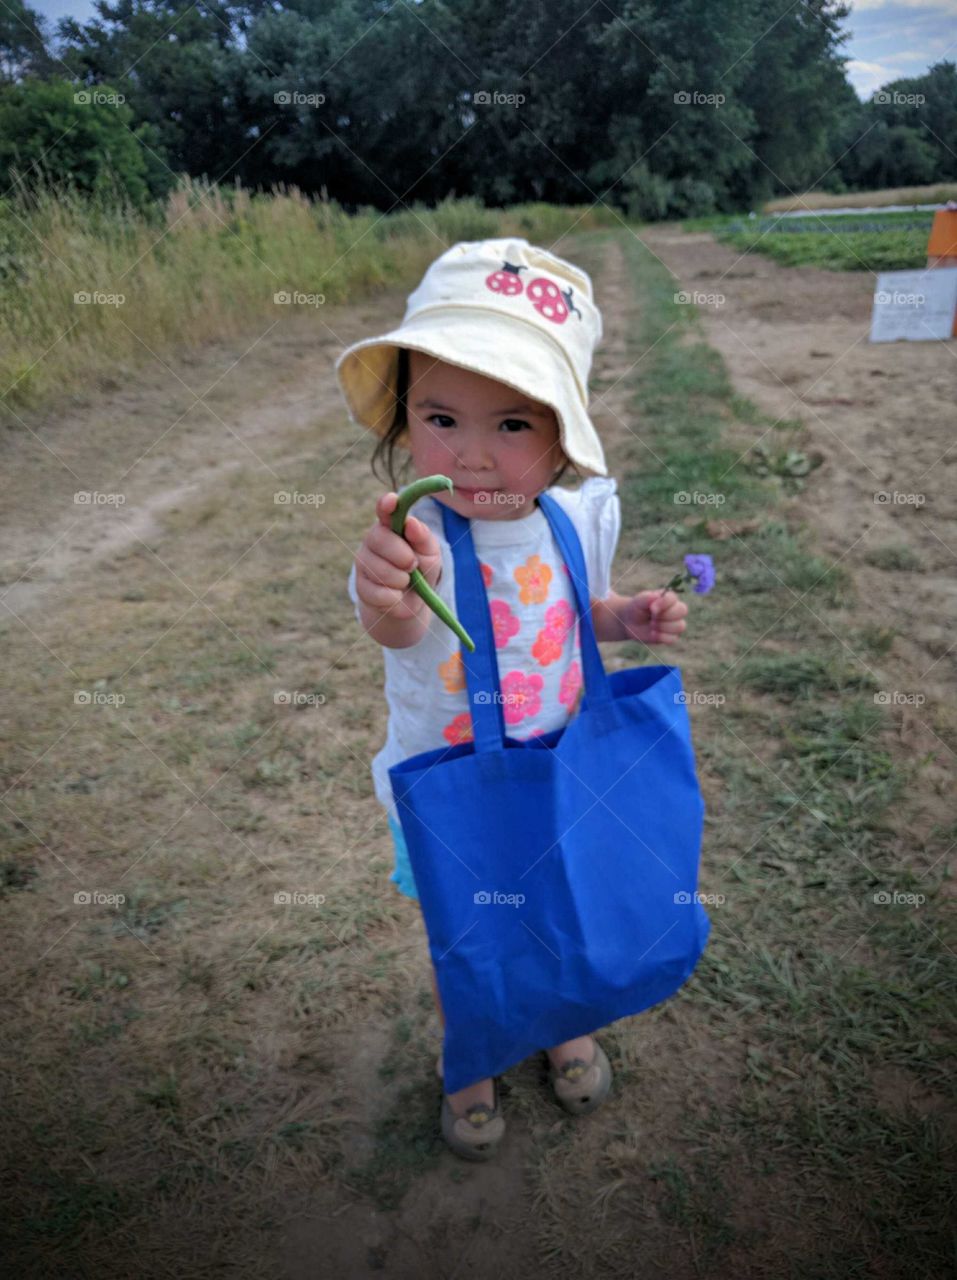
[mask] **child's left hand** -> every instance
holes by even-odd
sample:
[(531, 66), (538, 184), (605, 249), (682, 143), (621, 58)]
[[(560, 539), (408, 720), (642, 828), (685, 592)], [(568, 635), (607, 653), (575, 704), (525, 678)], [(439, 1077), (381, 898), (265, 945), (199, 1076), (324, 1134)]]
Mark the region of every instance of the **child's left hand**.
[(626, 638), (636, 639), (647, 644), (673, 643), (686, 628), (685, 616), (688, 612), (688, 607), (674, 591), (649, 590), (641, 592), (630, 598), (619, 608), (618, 613), (626, 631)]

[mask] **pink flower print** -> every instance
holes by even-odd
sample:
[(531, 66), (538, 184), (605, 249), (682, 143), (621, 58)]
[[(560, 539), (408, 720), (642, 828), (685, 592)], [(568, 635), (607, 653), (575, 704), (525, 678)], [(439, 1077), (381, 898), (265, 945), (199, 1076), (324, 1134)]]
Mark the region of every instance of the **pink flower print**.
[(545, 625), (538, 633), (531, 652), (540, 665), (546, 666), (560, 658), (565, 640), (575, 621), (575, 615), (567, 601), (559, 601), (548, 609), (545, 616)]
[(545, 630), (554, 635), (561, 645), (575, 623), (576, 615), (570, 604), (562, 599), (547, 610), (545, 616)]
[(520, 622), (506, 601), (497, 599), (490, 602), (489, 606), (491, 615), (496, 647), (501, 648), (506, 645), (510, 637), (516, 634), (520, 629)]
[(473, 735), (470, 712), (463, 712), (458, 715), (448, 724), (443, 729), (443, 736), (451, 745), (455, 745), (472, 740)]
[(480, 562), (480, 570), (482, 574), (484, 584), (487, 590), (491, 586), (494, 575), (491, 566), (483, 562)]
[(560, 686), (559, 701), (571, 710), (575, 703), (582, 686), (582, 675), (580, 665), (576, 660), (572, 662), (562, 678)]
[(546, 666), (555, 661), (561, 656), (563, 644), (563, 638), (544, 628), (538, 634), (531, 650), (532, 655), (540, 665)]
[(504, 707), (504, 722), (509, 725), (520, 723), (523, 718), (534, 716), (541, 711), (541, 701), (540, 692), (544, 683), (543, 678), (536, 673), (526, 674), (518, 669), (508, 673), (501, 682)]

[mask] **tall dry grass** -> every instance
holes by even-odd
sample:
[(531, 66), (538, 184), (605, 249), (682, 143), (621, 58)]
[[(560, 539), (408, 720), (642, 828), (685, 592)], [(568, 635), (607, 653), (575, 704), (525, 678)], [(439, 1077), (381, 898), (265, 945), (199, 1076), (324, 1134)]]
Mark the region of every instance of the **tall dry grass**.
[(930, 185), (840, 194), (813, 191), (797, 195), (769, 200), (763, 207), (764, 213), (782, 213), (807, 209), (816, 210), (848, 207), (852, 208), (879, 207), (898, 204), (937, 204), (957, 199), (957, 183), (939, 183)]
[[(368, 208), (352, 216), (335, 202), (309, 198), (293, 186), (266, 195), (185, 178), (164, 203), (144, 213), (122, 203), (90, 200), (66, 188), (22, 189), (0, 204), (0, 417), (15, 423), (18, 409), (110, 383), (135, 372), (137, 365), (178, 348), (260, 329), (290, 306), (339, 304), (393, 285), (411, 284), (440, 252), (455, 241), (516, 233), (547, 244), (574, 227), (584, 230), (616, 222), (606, 209), (531, 204), (493, 211), (470, 199), (448, 199), (432, 210), (418, 204), (387, 216)], [(298, 294), (324, 302), (279, 302), (277, 296)]]

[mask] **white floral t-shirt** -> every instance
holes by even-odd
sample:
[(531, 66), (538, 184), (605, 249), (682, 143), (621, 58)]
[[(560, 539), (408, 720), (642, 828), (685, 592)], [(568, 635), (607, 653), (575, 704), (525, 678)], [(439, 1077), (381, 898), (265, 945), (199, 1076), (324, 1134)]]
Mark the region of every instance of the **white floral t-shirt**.
[[(484, 579), (495, 638), (506, 733), (518, 740), (564, 726), (577, 709), (582, 686), (579, 627), (571, 581), (543, 511), (536, 505), (530, 514), (514, 520), (471, 519), (472, 540)], [(470, 740), (473, 734), (459, 638), (430, 610), (428, 631), (419, 643), (406, 649), (382, 648), (389, 715), (386, 742), (371, 763), (376, 797), (397, 822), (388, 769), (397, 762), (422, 752)], [(610, 574), (620, 531), (620, 503), (614, 478), (588, 477), (576, 491), (555, 485), (546, 491), (570, 517), (581, 541), (591, 598), (604, 599), (610, 592)], [(435, 500), (427, 495), (409, 509), (435, 533), (442, 549), (442, 574), (436, 591), (455, 614), (454, 560), (443, 531), (441, 513)], [(354, 563), (348, 578), (348, 591), (359, 615)]]

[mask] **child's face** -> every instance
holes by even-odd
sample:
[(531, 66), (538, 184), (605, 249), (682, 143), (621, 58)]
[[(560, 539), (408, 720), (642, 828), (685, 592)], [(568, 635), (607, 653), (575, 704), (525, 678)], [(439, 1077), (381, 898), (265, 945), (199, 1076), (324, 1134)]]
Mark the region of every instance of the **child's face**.
[(432, 496), (467, 518), (506, 520), (529, 516), (539, 494), (548, 487), (564, 461), (556, 412), (503, 383), (415, 351), (410, 351), (410, 386), (407, 399), (409, 436), (414, 468), (419, 477), (441, 473), (453, 480), (455, 492), (441, 492)]

